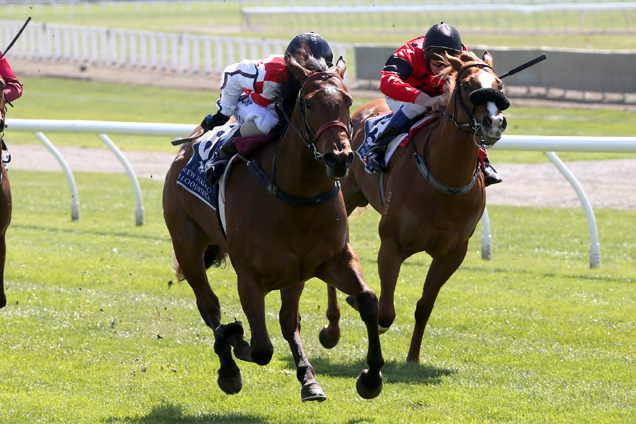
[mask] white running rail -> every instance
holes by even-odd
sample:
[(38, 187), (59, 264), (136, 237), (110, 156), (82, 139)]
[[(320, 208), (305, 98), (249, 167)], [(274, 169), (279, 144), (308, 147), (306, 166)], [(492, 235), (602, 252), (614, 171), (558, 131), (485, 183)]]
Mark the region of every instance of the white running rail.
[[(55, 156), (66, 174), (72, 194), (72, 215), (74, 220), (79, 219), (79, 201), (72, 173), (63, 157), (44, 135), (43, 132), (95, 133), (114, 153), (125, 167), (133, 185), (137, 202), (136, 221), (138, 226), (143, 224), (143, 207), (139, 185), (133, 169), (123, 153), (110, 140), (106, 134), (120, 134), (173, 137), (186, 137), (197, 125), (195, 124), (143, 123), (101, 121), (7, 119), (7, 130), (32, 132)], [(553, 151), (582, 152), (613, 152), (636, 153), (636, 137), (561, 137), (539, 136), (503, 136), (501, 140), (492, 147), (496, 150), (536, 151), (544, 152), (571, 184), (579, 197), (587, 217), (590, 234), (590, 267), (600, 267), (600, 247), (596, 222), (592, 207), (581, 185)], [(492, 244), (488, 214), (486, 209), (482, 218), (482, 258), (488, 261), (492, 256)]]

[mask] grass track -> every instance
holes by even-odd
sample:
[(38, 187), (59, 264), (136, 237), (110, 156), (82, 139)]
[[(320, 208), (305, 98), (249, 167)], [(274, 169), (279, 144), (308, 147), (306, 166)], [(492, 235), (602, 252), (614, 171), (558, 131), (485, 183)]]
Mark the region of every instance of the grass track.
[[(213, 336), (200, 318), (188, 283), (176, 283), (171, 273), (171, 247), (160, 209), (161, 182), (142, 180), (147, 225), (134, 226), (134, 202), (126, 176), (77, 173), (76, 178), (82, 201), (82, 220), (70, 222), (70, 201), (62, 172), (10, 171), (14, 198), (14, 218), (8, 234), (7, 293), (10, 304), (0, 312), (0, 422), (5, 423), (276, 423), (563, 422), (627, 423), (635, 421), (636, 372), (633, 353), (636, 346), (634, 312), (636, 289), (633, 271), (636, 245), (628, 236), (636, 231), (636, 211), (597, 210), (603, 267), (589, 270), (587, 259), (587, 226), (581, 209), (489, 207), (495, 253), (491, 262), (480, 260), (478, 236), (473, 238), (466, 261), (442, 291), (425, 335), (421, 366), (404, 363), (412, 328), (412, 315), (430, 259), (422, 253), (408, 260), (402, 269), (396, 297), (398, 318), (389, 333), (383, 336), (385, 390), (375, 401), (362, 401), (355, 392), (355, 379), (364, 365), (364, 327), (355, 313), (343, 306), (343, 339), (333, 351), (324, 350), (317, 341), (317, 332), (325, 323), (326, 291), (323, 282), (310, 281), (302, 300), (304, 344), (329, 399), (323, 404), (301, 404), (292, 359), (277, 323), (278, 294), (268, 295), (268, 325), (276, 352), (271, 364), (262, 368), (252, 364), (241, 364), (245, 386), (240, 394), (226, 397), (215, 384), (218, 361), (213, 352)], [(370, 211), (352, 220), (352, 243), (361, 259), (366, 280), (379, 293), (376, 265), (378, 214)], [(228, 269), (208, 272), (223, 305), (224, 321), (243, 318), (235, 288), (235, 273)]]

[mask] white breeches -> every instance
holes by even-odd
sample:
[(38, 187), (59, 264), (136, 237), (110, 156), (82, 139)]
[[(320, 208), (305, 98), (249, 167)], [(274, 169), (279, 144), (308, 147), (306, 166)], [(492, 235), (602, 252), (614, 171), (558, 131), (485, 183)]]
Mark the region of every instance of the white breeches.
[(391, 111), (395, 112), (401, 108), (403, 113), (410, 119), (414, 119), (419, 116), (423, 114), (427, 111), (426, 107), (422, 106), (412, 103), (404, 102), (395, 100), (385, 95), (385, 100)]
[[(276, 112), (273, 104), (266, 107), (256, 104), (249, 96), (244, 94), (240, 98), (234, 113), (235, 120), (242, 126), (248, 122), (253, 122), (258, 130), (263, 134), (269, 134), (278, 122), (279, 117)], [(243, 134), (244, 131), (240, 131), (242, 136), (246, 136), (249, 134)]]

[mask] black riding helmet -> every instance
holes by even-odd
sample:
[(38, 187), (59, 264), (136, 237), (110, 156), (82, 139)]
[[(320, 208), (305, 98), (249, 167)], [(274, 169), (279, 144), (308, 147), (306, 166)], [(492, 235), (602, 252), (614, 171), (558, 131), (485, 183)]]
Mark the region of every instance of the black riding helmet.
[(452, 26), (442, 22), (431, 27), (426, 33), (423, 46), (426, 53), (426, 58), (431, 59), (440, 60), (445, 52), (450, 55), (457, 56), (461, 53), (463, 46), (459, 32)]
[(301, 40), (304, 40), (309, 46), (313, 56), (318, 59), (323, 58), (330, 69), (333, 65), (333, 53), (327, 41), (321, 36), (313, 32), (298, 35), (290, 42), (287, 48), (287, 51), (294, 52), (300, 45)]

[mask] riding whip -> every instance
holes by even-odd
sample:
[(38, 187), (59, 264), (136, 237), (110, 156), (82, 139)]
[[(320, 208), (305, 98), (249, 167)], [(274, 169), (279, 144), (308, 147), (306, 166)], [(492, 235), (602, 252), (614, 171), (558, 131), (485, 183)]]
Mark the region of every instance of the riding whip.
[(1, 53), (0, 54), (0, 60), (2, 59), (11, 48), (20, 36), (24, 30), (31, 19), (31, 17), (28, 17), (28, 18), (20, 30), (5, 50)]
[(498, 78), (502, 79), (506, 77), (517, 73), (544, 60), (548, 57), (544, 54), (542, 54), (542, 55), (530, 61), (511, 70), (507, 72), (500, 76)]

